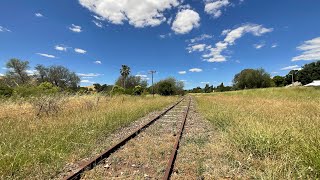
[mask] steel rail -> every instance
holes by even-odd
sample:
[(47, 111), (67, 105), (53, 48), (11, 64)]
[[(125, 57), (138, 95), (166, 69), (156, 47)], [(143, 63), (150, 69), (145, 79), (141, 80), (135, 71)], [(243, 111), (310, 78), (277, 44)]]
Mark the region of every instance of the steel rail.
[(169, 180), (173, 170), (176, 157), (180, 142), (183, 132), (185, 126), (189, 111), (191, 102), (191, 97), (189, 100), (188, 106), (185, 112), (183, 122), (182, 122), (180, 130), (175, 142), (175, 144), (171, 154), (170, 159), (167, 165), (164, 177), (163, 176), (163, 180)]
[(86, 171), (92, 169), (104, 159), (108, 157), (114, 152), (129, 141), (131, 139), (138, 135), (139, 133), (159, 119), (169, 111), (175, 107), (185, 99), (184, 97), (177, 102), (161, 113), (159, 115), (143, 125), (113, 146), (108, 149), (97, 156), (93, 158), (87, 162), (79, 168), (71, 173), (66, 177), (62, 179), (67, 180), (77, 180), (81, 178), (81, 174)]

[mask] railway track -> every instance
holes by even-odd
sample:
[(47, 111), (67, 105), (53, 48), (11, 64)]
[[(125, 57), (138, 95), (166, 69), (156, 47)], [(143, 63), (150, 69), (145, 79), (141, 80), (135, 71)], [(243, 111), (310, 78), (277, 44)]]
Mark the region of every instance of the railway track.
[(84, 179), (100, 179), (104, 178), (111, 179), (132, 179), (132, 177), (148, 179), (170, 179), (179, 146), (180, 141), (188, 114), (192, 98), (188, 97), (180, 100), (176, 103), (145, 124), (110, 148), (92, 159), (64, 178), (65, 180)]

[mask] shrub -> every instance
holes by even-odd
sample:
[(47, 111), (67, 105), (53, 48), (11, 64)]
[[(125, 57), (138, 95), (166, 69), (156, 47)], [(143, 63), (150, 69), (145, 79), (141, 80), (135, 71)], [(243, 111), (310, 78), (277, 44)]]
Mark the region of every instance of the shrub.
[(12, 96), (13, 93), (13, 89), (8, 87), (3, 86), (2, 88), (0, 85), (0, 96), (8, 97)]
[(115, 85), (112, 90), (111, 93), (111, 95), (120, 95), (125, 93), (125, 92), (124, 88), (123, 88), (119, 86)]
[(134, 96), (135, 95), (140, 95), (138, 96), (142, 95), (143, 91), (143, 89), (139, 84), (137, 87), (136, 85), (133, 91)]

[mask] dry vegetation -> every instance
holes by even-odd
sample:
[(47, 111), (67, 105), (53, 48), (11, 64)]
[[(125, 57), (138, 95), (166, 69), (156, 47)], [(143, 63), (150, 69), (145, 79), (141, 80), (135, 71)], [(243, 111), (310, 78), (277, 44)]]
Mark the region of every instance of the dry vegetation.
[(1, 100), (0, 107), (0, 179), (45, 179), (54, 178), (67, 162), (73, 162), (88, 156), (93, 150), (94, 145), (98, 143), (99, 139), (132, 122), (152, 111), (161, 109), (177, 100), (177, 97), (138, 97), (120, 96), (111, 98), (97, 95), (92, 95), (88, 96), (67, 96), (51, 98), (46, 97), (24, 100)]
[[(294, 179), (298, 178), (307, 179), (315, 179), (320, 177), (320, 93), (319, 89), (307, 88), (295, 88), (291, 89), (279, 88), (272, 88), (270, 89), (248, 90), (233, 92), (195, 95), (198, 105), (199, 110), (204, 116), (208, 120), (213, 124), (216, 130), (216, 135), (220, 137), (219, 141), (211, 151), (217, 151), (217, 146), (221, 145), (220, 149), (223, 149), (224, 153), (220, 155), (221, 160), (228, 160), (229, 165), (234, 167), (233, 172), (229, 172), (233, 178), (239, 178), (240, 174), (242, 178), (275, 179)], [(220, 177), (218, 173), (216, 177)]]

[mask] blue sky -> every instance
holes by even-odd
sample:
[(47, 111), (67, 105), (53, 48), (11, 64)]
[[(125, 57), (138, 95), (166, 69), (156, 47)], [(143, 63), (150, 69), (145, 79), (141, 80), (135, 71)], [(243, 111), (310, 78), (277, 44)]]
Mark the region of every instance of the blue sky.
[(299, 69), (302, 65), (320, 59), (320, 0), (314, 0), (207, 0), (98, 0), (56, 0), (52, 1), (34, 0), (29, 1), (21, 0), (1, 0), (0, 5), (0, 75), (5, 73), (5, 63), (11, 58), (17, 58), (30, 61), (30, 74), (36, 64), (53, 65), (64, 65), (79, 74), (82, 80), (81, 85), (86, 86), (95, 82), (113, 84), (119, 75), (120, 66), (125, 63), (132, 68), (132, 75), (139, 75), (144, 78), (150, 78), (148, 70), (156, 70), (155, 81), (171, 76), (183, 81), (187, 89), (211, 83), (215, 86), (223, 82), (229, 86), (235, 74), (246, 68), (264, 68), (272, 75), (286, 75), (290, 69)]

